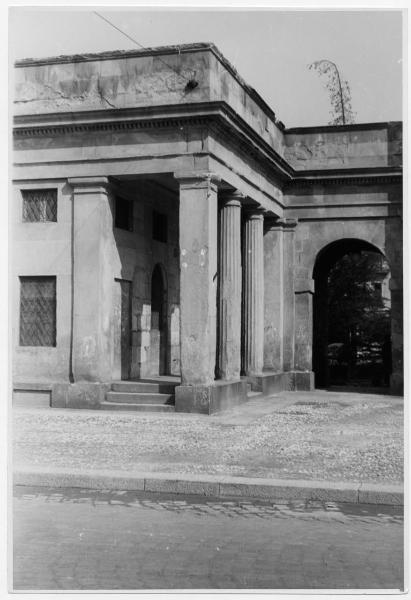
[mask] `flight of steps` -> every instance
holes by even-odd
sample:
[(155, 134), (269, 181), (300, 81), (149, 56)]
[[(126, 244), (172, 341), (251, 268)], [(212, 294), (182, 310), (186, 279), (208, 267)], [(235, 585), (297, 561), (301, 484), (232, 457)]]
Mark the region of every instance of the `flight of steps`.
[(99, 407), (104, 410), (118, 410), (148, 412), (171, 412), (175, 411), (174, 402), (175, 387), (180, 384), (176, 382), (149, 380), (141, 380), (137, 381), (126, 381), (112, 382), (111, 389), (106, 395), (106, 399)]
[[(103, 410), (115, 410), (147, 412), (174, 412), (175, 408), (175, 387), (181, 384), (178, 381), (174, 382), (165, 380), (165, 381), (154, 379), (146, 379), (135, 381), (120, 381), (111, 383), (111, 389), (106, 395), (106, 399), (99, 407)], [(250, 400), (262, 397), (263, 393), (250, 390), (252, 385), (247, 384), (247, 399)]]

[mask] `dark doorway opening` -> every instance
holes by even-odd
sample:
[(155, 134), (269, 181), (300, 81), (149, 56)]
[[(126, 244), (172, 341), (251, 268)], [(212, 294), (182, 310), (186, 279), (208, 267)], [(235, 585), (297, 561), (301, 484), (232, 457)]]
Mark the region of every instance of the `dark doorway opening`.
[(388, 289), (389, 267), (382, 253), (374, 246), (361, 240), (347, 239), (331, 243), (318, 254), (314, 269), (315, 290), (313, 310), (313, 368), (315, 375), (315, 387), (322, 388), (340, 386), (347, 388), (355, 387), (360, 391), (388, 387), (391, 370), (391, 335), (390, 294)]
[(131, 303), (132, 299), (131, 288), (131, 282), (126, 280), (119, 280), (121, 291), (121, 372), (121, 380), (127, 380), (130, 378), (131, 359)]
[(163, 375), (168, 374), (167, 362), (167, 291), (165, 279), (165, 275), (161, 266), (157, 264), (153, 271), (151, 283), (151, 350), (153, 374)]

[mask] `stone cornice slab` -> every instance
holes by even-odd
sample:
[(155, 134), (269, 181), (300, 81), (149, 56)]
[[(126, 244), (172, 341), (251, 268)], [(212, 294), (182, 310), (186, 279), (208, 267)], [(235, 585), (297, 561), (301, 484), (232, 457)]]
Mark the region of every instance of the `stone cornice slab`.
[(263, 167), (267, 176), (274, 179), (283, 186), (286, 193), (292, 193), (292, 190), (316, 185), (329, 186), (351, 185), (398, 184), (402, 182), (402, 168), (398, 166), (363, 168), (348, 168), (312, 170), (296, 170), (280, 155), (224, 101), (209, 101), (194, 104), (176, 105), (76, 112), (23, 115), (14, 117), (13, 135), (16, 139), (35, 137), (60, 136), (72, 133), (143, 130), (152, 129), (169, 129), (187, 127), (207, 127), (225, 140), (230, 140), (236, 148), (255, 160)]

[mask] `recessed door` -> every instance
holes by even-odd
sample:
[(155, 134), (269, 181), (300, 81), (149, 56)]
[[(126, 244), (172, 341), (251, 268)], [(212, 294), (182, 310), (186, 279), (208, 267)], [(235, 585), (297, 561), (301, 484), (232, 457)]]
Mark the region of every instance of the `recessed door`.
[(121, 323), (121, 379), (129, 379), (130, 375), (131, 359), (131, 281), (119, 280), (121, 291), (121, 315), (120, 319)]

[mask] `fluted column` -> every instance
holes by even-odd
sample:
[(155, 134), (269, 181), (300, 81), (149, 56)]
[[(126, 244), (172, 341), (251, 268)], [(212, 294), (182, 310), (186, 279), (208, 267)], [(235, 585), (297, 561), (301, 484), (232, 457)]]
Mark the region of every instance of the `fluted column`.
[(219, 358), (219, 378), (226, 380), (239, 379), (241, 363), (241, 292), (242, 284), (241, 261), (241, 200), (243, 196), (236, 192), (223, 195), (223, 205), (220, 211), (220, 228), (219, 245), (220, 249), (219, 264)]
[(259, 374), (263, 371), (264, 345), (264, 258), (263, 235), (264, 219), (262, 210), (256, 210), (247, 214), (244, 229), (244, 251), (243, 255), (244, 265), (244, 350), (243, 364), (246, 375)]

